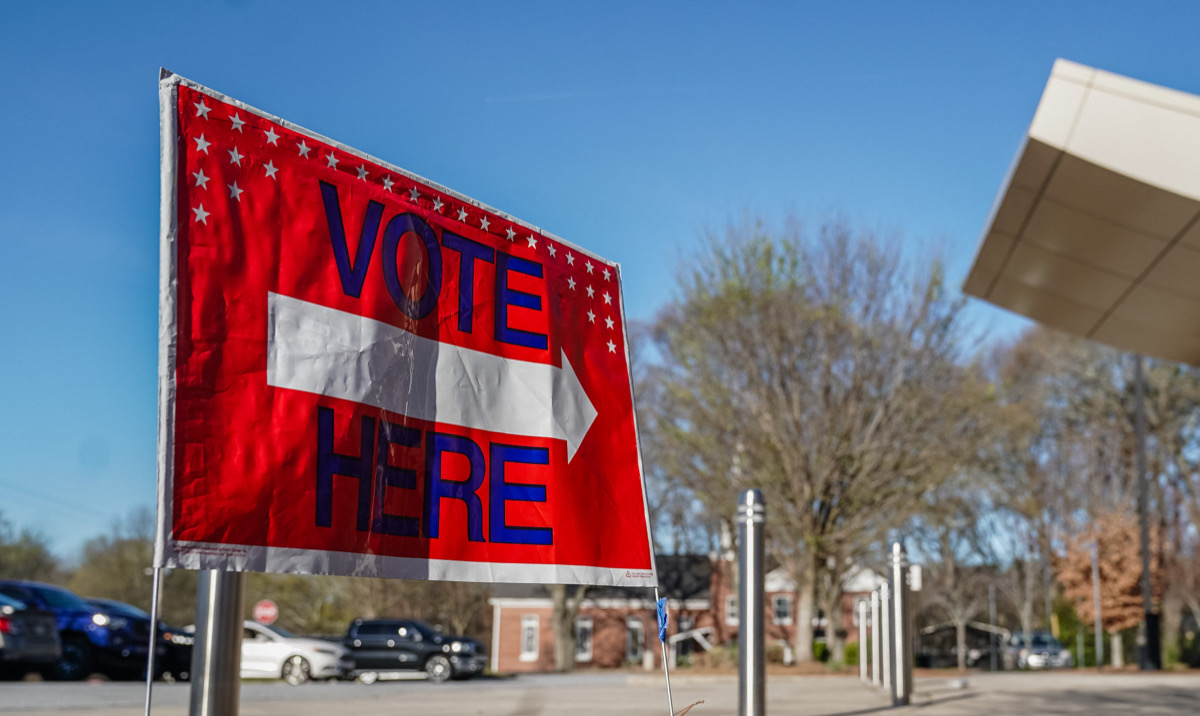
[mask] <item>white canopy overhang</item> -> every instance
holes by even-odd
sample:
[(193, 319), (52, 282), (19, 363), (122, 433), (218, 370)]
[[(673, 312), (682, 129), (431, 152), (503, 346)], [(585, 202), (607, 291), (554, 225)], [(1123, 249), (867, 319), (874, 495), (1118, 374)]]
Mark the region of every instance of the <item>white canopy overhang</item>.
[(1200, 97), (1145, 83), (1059, 59), (1055, 64), (1025, 140), (996, 200), (963, 291), (1052, 327), (1138, 353), (1191, 363), (1200, 361)]

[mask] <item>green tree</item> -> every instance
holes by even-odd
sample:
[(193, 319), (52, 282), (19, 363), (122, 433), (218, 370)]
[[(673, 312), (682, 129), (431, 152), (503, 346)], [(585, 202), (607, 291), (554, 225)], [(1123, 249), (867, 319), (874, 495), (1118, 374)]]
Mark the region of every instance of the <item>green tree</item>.
[[(809, 659), (816, 593), (821, 569), (830, 571), (828, 603), (836, 604), (844, 569), (878, 551), (889, 530), (904, 524), (920, 506), (922, 496), (969, 460), (980, 432), (979, 409), (985, 398), (983, 387), (962, 359), (961, 301), (945, 289), (940, 262), (903, 260), (896, 246), (841, 222), (825, 223), (813, 236), (794, 223), (773, 234), (760, 222), (748, 222), (710, 239), (679, 279), (679, 298), (659, 316), (654, 341), (662, 360), (664, 405), (657, 429), (664, 454), (660, 467), (700, 498), (712, 519), (728, 517), (739, 489), (761, 487), (769, 500), (768, 548), (799, 584), (796, 654)], [(840, 633), (840, 608), (830, 612), (832, 632)], [(834, 641), (834, 659), (842, 660), (840, 639)]]
[(48, 538), (41, 533), (25, 528), (18, 529), (0, 513), (0, 578), (17, 579), (25, 579), (54, 582), (61, 578), (61, 570), (59, 562), (51, 550)]

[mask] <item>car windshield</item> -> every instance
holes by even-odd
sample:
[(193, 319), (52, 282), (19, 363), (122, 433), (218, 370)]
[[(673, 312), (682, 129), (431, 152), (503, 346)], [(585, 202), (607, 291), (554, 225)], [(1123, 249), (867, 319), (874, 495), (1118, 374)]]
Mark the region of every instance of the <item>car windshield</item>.
[(87, 603), (110, 614), (141, 619), (149, 619), (149, 614), (138, 608), (127, 604), (106, 600), (86, 600)]
[(29, 589), (43, 602), (49, 607), (55, 609), (68, 609), (84, 611), (93, 610), (83, 600), (74, 594), (65, 590), (49, 587), (30, 586)]
[(1054, 637), (1045, 635), (1034, 635), (1032, 638), (1032, 644), (1033, 648), (1050, 649), (1056, 649), (1060, 648), (1058, 642)]
[(410, 623), (414, 629), (420, 633), (423, 639), (431, 639), (440, 633), (422, 622), (413, 620)]
[(279, 626), (271, 625), (261, 625), (266, 629), (275, 633), (284, 638), (298, 638), (296, 635)]

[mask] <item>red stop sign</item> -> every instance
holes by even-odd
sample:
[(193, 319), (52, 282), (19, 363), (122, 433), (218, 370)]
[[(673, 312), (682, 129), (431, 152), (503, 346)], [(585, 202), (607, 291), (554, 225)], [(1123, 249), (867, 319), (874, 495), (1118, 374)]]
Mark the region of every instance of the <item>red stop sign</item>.
[(266, 599), (258, 601), (254, 606), (253, 611), (253, 616), (256, 622), (269, 625), (274, 622), (278, 616), (278, 606), (271, 600)]

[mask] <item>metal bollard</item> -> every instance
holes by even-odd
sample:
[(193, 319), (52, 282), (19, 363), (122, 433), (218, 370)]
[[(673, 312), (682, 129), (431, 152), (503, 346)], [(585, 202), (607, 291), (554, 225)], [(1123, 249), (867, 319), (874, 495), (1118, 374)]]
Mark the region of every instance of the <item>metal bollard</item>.
[(894, 593), (893, 598), (894, 607), (893, 611), (894, 653), (893, 706), (909, 705), (912, 688), (912, 631), (909, 621), (909, 589), (906, 553), (901, 543), (893, 543), (892, 560)]
[(880, 627), (879, 634), (881, 645), (882, 662), (881, 666), (882, 688), (886, 691), (890, 691), (892, 687), (892, 676), (893, 658), (891, 642), (891, 602), (889, 585), (885, 583), (880, 586)]
[(761, 490), (747, 489), (740, 494), (735, 520), (739, 531), (738, 560), (739, 656), (739, 716), (765, 716), (764, 579), (764, 535), (765, 507)]
[(882, 688), (881, 663), (880, 592), (877, 588), (871, 595), (871, 616), (872, 682), (875, 686)]
[(245, 573), (214, 570), (201, 571), (197, 598), (195, 642), (193, 646), (192, 669), (189, 716), (236, 716), (239, 710), (241, 646)]
[(867, 630), (868, 604), (866, 600), (859, 600), (858, 605), (859, 663), (860, 679), (865, 682), (869, 680), (867, 661)]

